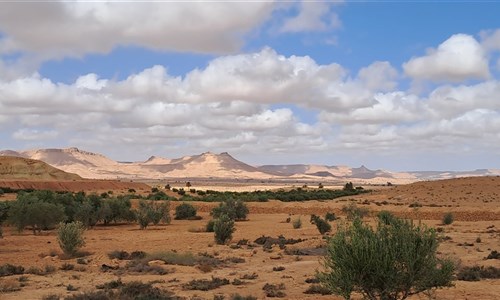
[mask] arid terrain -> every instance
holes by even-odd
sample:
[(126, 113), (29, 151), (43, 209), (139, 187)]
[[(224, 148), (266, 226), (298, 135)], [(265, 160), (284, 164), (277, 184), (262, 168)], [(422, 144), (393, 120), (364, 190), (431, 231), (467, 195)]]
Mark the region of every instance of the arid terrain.
[[(317, 270), (322, 270), (320, 249), (325, 243), (315, 226), (309, 223), (310, 214), (323, 214), (329, 210), (341, 218), (332, 222), (335, 231), (336, 223), (344, 222), (346, 217), (341, 210), (343, 206), (352, 202), (371, 211), (367, 221), (372, 222), (377, 211), (388, 210), (399, 216), (421, 221), (428, 226), (439, 228), (443, 240), (439, 248), (439, 255), (453, 259), (460, 266), (478, 265), (500, 267), (500, 259), (485, 259), (492, 250), (500, 250), (500, 177), (478, 177), (416, 183), (407, 185), (380, 188), (370, 193), (324, 201), (284, 202), (272, 200), (268, 202), (250, 202), (248, 220), (236, 223), (236, 230), (230, 245), (215, 245), (213, 234), (201, 230), (210, 218), (209, 212), (217, 203), (193, 202), (203, 220), (174, 220), (168, 225), (151, 226), (142, 231), (137, 224), (99, 225), (85, 232), (86, 245), (82, 250), (88, 253), (78, 263), (76, 258), (67, 259), (63, 257), (58, 245), (54, 231), (45, 231), (35, 237), (29, 230), (19, 233), (13, 228), (4, 226), (4, 238), (0, 240), (0, 264), (9, 263), (27, 268), (34, 267), (44, 270), (45, 266), (55, 266), (55, 271), (37, 275), (31, 274), (0, 277), (0, 285), (18, 287), (19, 291), (0, 294), (0, 299), (39, 299), (52, 293), (62, 296), (96, 290), (96, 286), (113, 280), (153, 282), (154, 286), (167, 289), (182, 297), (201, 299), (213, 299), (214, 295), (252, 295), (261, 300), (267, 297), (262, 289), (265, 284), (284, 284), (285, 299), (341, 299), (332, 295), (303, 294), (312, 285), (305, 280), (314, 277)], [(107, 254), (116, 250), (131, 252), (140, 251), (151, 253), (174, 251), (180, 254), (190, 253), (214, 258), (219, 262), (210, 266), (195, 263), (191, 266), (166, 264), (162, 261), (154, 261), (149, 264), (159, 264), (169, 272), (164, 275), (145, 274), (131, 271), (126, 268), (127, 260), (110, 259)], [(470, 282), (456, 280), (454, 287), (438, 290), (435, 294), (436, 299), (498, 299), (500, 295), (500, 279)], [(228, 279), (231, 283), (209, 291), (189, 290), (183, 285), (194, 279), (209, 279), (213, 277)], [(301, 239), (305, 241), (281, 248), (276, 245), (267, 250), (253, 241), (262, 236), (277, 237), (282, 234), (287, 239)], [(454, 215), (455, 221), (450, 225), (441, 225), (442, 216), (449, 211)], [(301, 217), (303, 228), (295, 229), (286, 220), (290, 214), (292, 219)], [(63, 270), (69, 264), (73, 266), (73, 270)], [(0, 200), (12, 198), (6, 193)], [(171, 208), (172, 213), (178, 202), (174, 201)], [(423, 295), (410, 299), (426, 299)]]

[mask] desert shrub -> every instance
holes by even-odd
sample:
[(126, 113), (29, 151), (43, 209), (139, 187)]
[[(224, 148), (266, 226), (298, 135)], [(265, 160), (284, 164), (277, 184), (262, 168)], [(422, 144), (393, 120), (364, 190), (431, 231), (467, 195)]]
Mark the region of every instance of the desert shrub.
[(378, 220), (383, 223), (383, 224), (388, 225), (396, 221), (396, 218), (391, 212), (383, 210), (384, 211), (380, 211), (377, 215)]
[(411, 222), (395, 219), (388, 224), (379, 221), (375, 230), (356, 218), (351, 225), (340, 226), (338, 231), (328, 242), (327, 253), (324, 259), (325, 271), (318, 274), (321, 283), (335, 294), (350, 300), (351, 293), (358, 292), (368, 299), (404, 299), (409, 295), (419, 293), (436, 288), (451, 285), (454, 267), (451, 261), (438, 259), (436, 255), (438, 240), (435, 231), (422, 226), (416, 226)]
[(174, 265), (193, 266), (198, 262), (198, 258), (193, 253), (189, 252), (185, 252), (181, 253), (170, 251), (165, 251), (163, 252), (158, 252), (146, 255), (145, 259), (146, 261), (157, 260), (161, 260), (168, 264)]
[(335, 221), (336, 219), (336, 215), (333, 213), (329, 212), (328, 211), (325, 215), (324, 219), (327, 221)]
[(234, 225), (234, 220), (229, 217), (230, 216), (225, 215), (221, 215), (219, 218), (214, 220), (214, 232), (215, 240), (217, 244), (225, 244), (231, 240), (232, 239), (232, 235), (235, 230)]
[(66, 271), (73, 270), (75, 266), (73, 264), (67, 263), (63, 263), (60, 268), (60, 270)]
[(303, 292), (306, 294), (314, 294), (327, 295), (331, 295), (332, 293), (329, 289), (319, 284), (313, 284), (305, 291)]
[(299, 217), (295, 219), (294, 219), (292, 223), (292, 225), (294, 229), (298, 229), (302, 227), (302, 222), (300, 217)]
[(125, 260), (129, 259), (130, 255), (127, 251), (119, 250), (115, 250), (113, 251), (108, 253), (108, 258), (112, 259)]
[(286, 297), (286, 294), (282, 291), (286, 289), (285, 285), (283, 283), (279, 284), (270, 284), (266, 283), (263, 287), (263, 289), (267, 297), (276, 297), (281, 298)]
[(486, 259), (500, 259), (500, 252), (496, 251), (497, 250), (492, 250), (488, 256), (487, 255)]
[(478, 281), (482, 279), (496, 279), (500, 278), (500, 269), (492, 266), (487, 267), (481, 266), (475, 266), (469, 267), (464, 267), (459, 270), (457, 274), (457, 279), (464, 281)]
[(0, 188), (0, 196), (3, 196), (5, 192), (4, 191), (4, 190)]
[(250, 274), (245, 274), (240, 277), (241, 279), (252, 280), (258, 278), (258, 274), (254, 273)]
[(326, 233), (327, 232), (331, 231), (331, 225), (325, 220), (315, 215), (311, 215), (311, 222), (316, 225), (316, 226), (318, 230), (322, 235)]
[(99, 289), (115, 289), (120, 287), (123, 286), (123, 283), (120, 278), (119, 279), (110, 281), (105, 283), (96, 285), (96, 288)]
[(189, 203), (183, 202), (183, 203), (177, 206), (175, 210), (175, 219), (178, 220), (184, 220), (196, 217), (197, 211), (195, 207)]
[(366, 208), (357, 207), (355, 203), (349, 203), (351, 204), (342, 207), (342, 212), (346, 214), (348, 220), (353, 220), (357, 218), (361, 218), (361, 219), (365, 217), (369, 214), (369, 210)]
[(285, 267), (281, 266), (275, 266), (277, 267), (273, 267), (273, 271), (278, 272), (285, 270)]
[(442, 219), (442, 224), (445, 225), (449, 225), (453, 223), (454, 219), (454, 218), (453, 214), (448, 212), (448, 213), (445, 214)]
[(205, 228), (206, 230), (206, 232), (214, 232), (214, 228), (215, 220), (212, 219), (208, 221)]
[(243, 296), (239, 294), (231, 294), (229, 299), (232, 300), (256, 300), (259, 298), (250, 295), (246, 296)]
[(225, 200), (220, 203), (218, 207), (213, 208), (211, 214), (214, 218), (218, 218), (223, 215), (226, 215), (232, 219), (236, 221), (246, 220), (247, 216), (249, 212), (248, 208), (245, 203), (241, 200), (235, 200), (231, 198)]
[(11, 264), (6, 264), (0, 265), (0, 277), (13, 275), (22, 274), (23, 274), (25, 270), (24, 267), (20, 266), (16, 266)]
[(77, 221), (78, 222), (64, 223), (60, 223), (57, 232), (57, 237), (59, 245), (65, 254), (70, 256), (74, 256), (80, 248), (85, 245), (84, 234), (85, 229), (82, 223)]
[(160, 275), (165, 275), (172, 272), (172, 270), (168, 270), (159, 265), (150, 265), (146, 262), (144, 261), (134, 260), (129, 262), (128, 262), (125, 267), (128, 272), (139, 273), (149, 274)]
[(212, 277), (211, 280), (203, 279), (196, 279), (182, 285), (183, 288), (187, 290), (197, 290), (206, 291), (210, 290), (215, 289), (221, 286), (230, 284), (229, 280), (225, 278), (222, 278)]

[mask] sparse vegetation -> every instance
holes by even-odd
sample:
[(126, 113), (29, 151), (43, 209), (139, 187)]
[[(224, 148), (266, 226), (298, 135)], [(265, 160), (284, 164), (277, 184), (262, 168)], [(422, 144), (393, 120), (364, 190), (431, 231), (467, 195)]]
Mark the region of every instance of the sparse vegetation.
[(192, 280), (187, 283), (182, 285), (183, 288), (187, 290), (195, 290), (206, 291), (215, 289), (221, 286), (230, 284), (229, 280), (225, 278), (221, 278), (213, 277), (209, 280), (205, 279), (198, 279)]
[(461, 268), (457, 274), (457, 279), (464, 281), (478, 281), (482, 279), (496, 279), (500, 278), (500, 269), (492, 266), (487, 267), (481, 266), (465, 267)]
[(357, 218), (363, 219), (364, 217), (368, 216), (369, 213), (369, 209), (365, 208), (359, 207), (354, 203), (349, 203), (351, 204), (342, 207), (342, 212), (346, 215), (348, 220), (353, 220)]
[(286, 288), (284, 284), (283, 283), (277, 284), (270, 284), (266, 283), (263, 287), (263, 289), (267, 297), (273, 297), (282, 298), (286, 297), (286, 293), (284, 292), (283, 292)]

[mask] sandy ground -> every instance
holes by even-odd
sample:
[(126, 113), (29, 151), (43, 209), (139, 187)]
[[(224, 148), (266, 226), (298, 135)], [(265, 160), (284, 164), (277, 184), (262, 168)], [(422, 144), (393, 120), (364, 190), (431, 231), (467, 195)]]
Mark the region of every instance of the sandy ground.
[[(314, 276), (316, 270), (321, 269), (321, 256), (289, 256), (282, 250), (274, 248), (272, 252), (265, 252), (262, 247), (234, 249), (228, 246), (215, 245), (212, 233), (192, 232), (204, 226), (209, 219), (209, 211), (217, 204), (194, 202), (203, 219), (195, 221), (173, 220), (170, 225), (153, 226), (141, 231), (137, 225), (125, 225), (99, 226), (86, 232), (87, 245), (82, 249), (91, 253), (86, 258), (90, 261), (88, 265), (78, 265), (75, 259), (64, 260), (58, 257), (47, 256), (52, 252), (60, 253), (54, 231), (47, 231), (36, 237), (29, 230), (20, 234), (4, 226), (4, 238), (0, 240), (0, 264), (9, 263), (26, 267), (51, 265), (58, 268), (65, 263), (74, 264), (80, 270), (64, 271), (60, 270), (48, 275), (25, 275), (27, 279), (20, 291), (0, 294), (0, 299), (40, 299), (45, 295), (52, 294), (67, 295), (95, 289), (96, 285), (120, 278), (124, 281), (159, 281), (153, 285), (174, 291), (179, 296), (192, 297), (196, 295), (211, 300), (215, 294), (229, 295), (235, 293), (266, 299), (262, 288), (266, 283), (285, 284), (286, 299), (341, 299), (334, 296), (307, 295), (303, 293), (310, 285), (304, 280)], [(281, 234), (287, 238), (306, 239), (306, 241), (287, 248), (314, 248), (324, 243), (316, 228), (308, 222), (310, 213), (323, 214), (327, 211), (334, 212), (343, 218), (341, 207), (351, 202), (370, 209), (374, 215), (379, 210), (389, 210), (399, 215), (421, 220), (428, 226), (444, 228), (442, 235), (449, 238), (440, 245), (439, 254), (450, 257), (462, 265), (470, 266), (475, 264), (500, 267), (500, 260), (484, 260), (491, 250), (500, 250), (500, 191), (500, 177), (420, 183), (384, 189), (368, 194), (329, 201), (313, 201), (298, 203), (285, 203), (274, 201), (263, 203), (248, 203), (250, 212), (248, 221), (237, 222), (233, 243), (243, 239), (252, 241), (263, 235), (276, 237)], [(103, 264), (124, 266), (125, 262), (108, 259), (107, 253), (114, 250), (155, 252), (173, 250), (180, 252), (207, 253), (221, 258), (240, 257), (246, 261), (215, 269), (205, 274), (196, 267), (167, 265), (164, 267), (175, 269), (173, 273), (165, 275), (118, 274), (114, 271), (103, 272), (99, 266)], [(500, 280), (483, 280), (478, 282), (455, 281), (455, 287), (438, 290), (434, 296), (438, 299), (500, 299)], [(259, 274), (256, 279), (248, 280), (242, 285), (226, 285), (211, 291), (185, 291), (181, 285), (193, 279), (217, 277), (233, 280), (252, 273)], [(20, 275), (0, 277), (0, 285), (18, 285)], [(443, 227), (440, 220), (445, 212), (453, 212), (456, 222)], [(284, 222), (290, 213), (293, 218), (301, 217), (303, 228), (293, 229), (292, 224)], [(419, 202), (423, 207), (410, 208), (409, 204)], [(69, 284), (79, 289), (77, 291), (66, 291)], [(284, 267), (284, 271), (273, 271), (274, 267)], [(427, 299), (422, 295), (410, 299)], [(481, 243), (475, 242), (479, 236)], [(371, 216), (367, 221), (374, 222)]]

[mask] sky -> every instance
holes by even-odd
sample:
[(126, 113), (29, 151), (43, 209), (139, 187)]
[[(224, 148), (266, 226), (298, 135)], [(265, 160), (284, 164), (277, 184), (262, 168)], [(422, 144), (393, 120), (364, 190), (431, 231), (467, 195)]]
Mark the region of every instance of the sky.
[(0, 149), (18, 150), (74, 147), (102, 154), (119, 161), (142, 161), (152, 155), (173, 158), (205, 152), (228, 152), (236, 158), (251, 164), (315, 164), (359, 166), (398, 171), (500, 169), (500, 1), (199, 1), (104, 2), (98, 1), (0, 2)]

